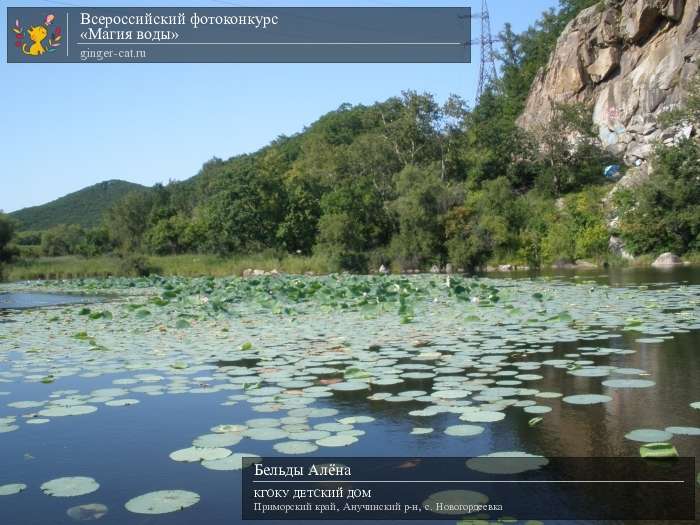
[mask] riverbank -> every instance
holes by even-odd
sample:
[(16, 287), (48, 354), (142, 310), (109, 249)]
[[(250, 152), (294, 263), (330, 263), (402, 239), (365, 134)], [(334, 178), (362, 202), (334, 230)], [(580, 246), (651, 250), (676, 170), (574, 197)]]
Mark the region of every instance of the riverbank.
[[(220, 277), (236, 275), (247, 275), (280, 272), (290, 274), (326, 274), (338, 271), (329, 257), (290, 255), (279, 257), (264, 254), (226, 258), (213, 255), (185, 255), (157, 256), (125, 258), (114, 256), (80, 257), (76, 256), (48, 257), (21, 260), (6, 266), (4, 270), (4, 280), (10, 282), (26, 280), (83, 278), (90, 277), (126, 276), (138, 273), (154, 273), (166, 276), (179, 276), (188, 277), (205, 276)], [(620, 268), (629, 267), (649, 268), (656, 259), (653, 255), (637, 257), (633, 260), (615, 259), (603, 262), (580, 261), (550, 265), (542, 269), (567, 270), (593, 270), (606, 267)], [(531, 269), (524, 264), (491, 262), (486, 269), (489, 273), (527, 272)], [(686, 265), (700, 266), (700, 254), (692, 253), (681, 258)], [(403, 268), (393, 265), (389, 270), (393, 273), (405, 272)], [(444, 272), (445, 268), (435, 268), (431, 270)], [(410, 271), (405, 273), (418, 273), (418, 269)], [(452, 270), (458, 273), (459, 267)]]

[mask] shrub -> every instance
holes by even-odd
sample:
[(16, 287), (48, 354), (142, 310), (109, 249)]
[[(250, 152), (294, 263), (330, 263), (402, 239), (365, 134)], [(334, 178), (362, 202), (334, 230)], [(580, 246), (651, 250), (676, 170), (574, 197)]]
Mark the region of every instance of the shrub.
[(700, 249), (700, 145), (692, 139), (687, 139), (672, 147), (658, 147), (653, 162), (654, 172), (647, 182), (634, 192), (623, 191), (616, 193), (616, 203), (621, 210), (620, 231), (628, 249), (634, 254), (672, 252), (680, 254)]
[(151, 265), (145, 256), (133, 254), (131, 255), (123, 256), (120, 261), (119, 268), (120, 274), (131, 276), (143, 277), (159, 272), (158, 268)]

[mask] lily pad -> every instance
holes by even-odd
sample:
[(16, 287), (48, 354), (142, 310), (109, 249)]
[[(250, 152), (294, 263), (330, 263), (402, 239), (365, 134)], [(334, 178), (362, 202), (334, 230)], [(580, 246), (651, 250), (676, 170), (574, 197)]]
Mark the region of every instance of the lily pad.
[(655, 442), (661, 442), (669, 440), (673, 437), (672, 433), (667, 431), (652, 429), (637, 429), (626, 434), (624, 438), (634, 441), (650, 443)]
[(492, 422), (496, 422), (501, 420), (505, 418), (505, 413), (501, 412), (489, 411), (476, 411), (466, 413), (460, 416), (459, 420), (470, 422), (481, 422), (485, 423)]
[(484, 427), (479, 426), (475, 425), (456, 425), (445, 428), (445, 434), (452, 436), (468, 437), (473, 436), (480, 434), (484, 431)]
[(612, 379), (610, 380), (603, 381), (602, 385), (612, 388), (648, 388), (654, 386), (655, 382), (650, 380), (636, 379)]
[(641, 458), (651, 458), (655, 459), (670, 458), (674, 458), (678, 457), (678, 453), (674, 446), (669, 443), (649, 443), (641, 446), (639, 450)]
[(235, 453), (222, 459), (206, 460), (201, 463), (201, 465), (210, 470), (229, 471), (241, 470), (243, 467), (242, 462), (244, 458), (252, 458), (252, 462), (256, 463), (262, 461), (261, 457), (255, 454), (247, 453)]
[(77, 476), (78, 477), (65, 477), (59, 478), (43, 483), (40, 488), (46, 495), (57, 497), (72, 497), (85, 495), (99, 490), (99, 484), (93, 478)]
[(145, 494), (132, 499), (125, 504), (125, 508), (132, 513), (143, 514), (164, 514), (182, 510), (198, 503), (201, 497), (196, 493), (182, 490), (162, 490)]
[(277, 443), (272, 447), (279, 452), (285, 454), (306, 454), (311, 453), (318, 450), (318, 446), (315, 445), (306, 441), (288, 441), (284, 442)]
[(612, 400), (610, 396), (595, 394), (581, 394), (579, 395), (575, 395), (567, 396), (562, 399), (566, 403), (578, 405), (588, 405), (606, 403)]
[(357, 437), (345, 435), (334, 435), (317, 440), (316, 444), (323, 447), (341, 447), (348, 446), (358, 441)]
[(700, 427), (680, 427), (676, 426), (674, 427), (666, 427), (665, 431), (675, 435), (697, 436), (700, 435)]
[(169, 456), (172, 460), (180, 462), (197, 462), (207, 460), (211, 460), (222, 459), (232, 454), (232, 452), (225, 448), (212, 448), (194, 447), (194, 446), (172, 452)]
[(16, 483), (10, 484), (0, 485), (0, 496), (6, 496), (15, 495), (27, 489), (27, 485), (22, 483)]
[(93, 503), (91, 504), (85, 504), (72, 507), (67, 510), (66, 514), (71, 518), (77, 521), (90, 521), (99, 519), (108, 513), (108, 507), (99, 503)]
[(548, 459), (542, 456), (534, 455), (528, 453), (516, 451), (498, 452), (484, 455), (469, 459), (466, 463), (467, 468), (480, 472), (490, 474), (517, 474), (532, 470), (538, 470), (549, 463)]
[(431, 495), (422, 504), (433, 513), (444, 515), (464, 515), (465, 511), (463, 509), (465, 505), (478, 505), (487, 503), (490, 499), (486, 495), (478, 492), (466, 490), (449, 490), (435, 493)]

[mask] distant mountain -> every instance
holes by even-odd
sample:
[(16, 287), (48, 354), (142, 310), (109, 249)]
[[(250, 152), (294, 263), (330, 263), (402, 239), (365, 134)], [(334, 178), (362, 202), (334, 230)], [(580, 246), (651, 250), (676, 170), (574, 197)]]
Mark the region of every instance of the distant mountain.
[(42, 205), (24, 208), (8, 214), (18, 221), (20, 231), (35, 230), (44, 230), (60, 224), (76, 224), (86, 227), (92, 227), (99, 224), (105, 211), (126, 194), (136, 190), (147, 190), (145, 186), (121, 180), (108, 180), (79, 190)]

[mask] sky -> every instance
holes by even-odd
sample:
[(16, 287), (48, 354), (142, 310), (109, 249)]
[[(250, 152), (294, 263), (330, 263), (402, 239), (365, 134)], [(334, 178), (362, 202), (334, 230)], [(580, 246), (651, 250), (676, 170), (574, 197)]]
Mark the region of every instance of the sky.
[[(386, 99), (408, 89), (433, 93), (440, 102), (454, 92), (472, 104), (478, 77), (479, 46), (472, 48), (473, 64), (6, 64), (6, 48), (0, 45), (0, 102), (4, 122), (0, 129), (0, 210), (7, 212), (47, 202), (101, 181), (117, 178), (146, 185), (186, 179), (196, 174), (203, 163), (213, 157), (226, 158), (258, 149), (280, 135), (294, 134), (343, 103), (369, 104)], [(480, 12), (480, 0), (427, 2), (406, 0), (320, 1), (171, 2), (149, 0), (148, 6), (294, 6), (370, 6), (469, 5)], [(493, 33), (497, 33), (509, 21), (517, 33), (532, 25), (543, 11), (557, 5), (557, 0), (490, 0), (489, 5)], [(13, 0), (10, 5), (42, 7), (140, 5), (136, 2), (24, 1)], [(7, 30), (6, 0), (0, 0), (0, 17)], [(479, 20), (472, 20), (472, 38), (479, 36)]]

